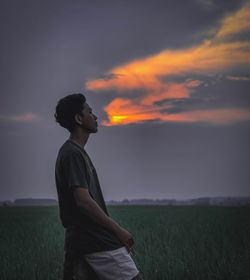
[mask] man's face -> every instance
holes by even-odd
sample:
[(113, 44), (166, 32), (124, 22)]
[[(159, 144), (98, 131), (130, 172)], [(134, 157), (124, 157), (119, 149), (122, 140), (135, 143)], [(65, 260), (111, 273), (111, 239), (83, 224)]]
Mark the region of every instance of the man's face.
[(88, 131), (90, 133), (96, 133), (98, 129), (97, 119), (96, 115), (94, 115), (90, 106), (85, 102), (83, 105), (82, 114), (82, 119), (81, 117), (82, 122), (81, 127), (82, 127)]

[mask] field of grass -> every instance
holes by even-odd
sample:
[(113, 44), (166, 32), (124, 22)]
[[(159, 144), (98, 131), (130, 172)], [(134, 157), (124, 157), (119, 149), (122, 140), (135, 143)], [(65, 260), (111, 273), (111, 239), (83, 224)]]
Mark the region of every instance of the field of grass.
[[(198, 207), (182, 206), (178, 207), (162, 206), (112, 206), (108, 207), (110, 215), (133, 234), (135, 242), (134, 248), (136, 253), (134, 259), (143, 275), (145, 280), (238, 280), (245, 280), (250, 279), (250, 207)], [(64, 231), (60, 223), (57, 207), (6, 207), (0, 209), (0, 280), (57, 280), (62, 279), (63, 245)]]

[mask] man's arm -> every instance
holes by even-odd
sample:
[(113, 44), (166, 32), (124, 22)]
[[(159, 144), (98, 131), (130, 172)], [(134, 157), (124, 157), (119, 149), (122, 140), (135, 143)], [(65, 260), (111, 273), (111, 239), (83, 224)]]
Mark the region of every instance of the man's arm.
[(87, 188), (83, 188), (77, 187), (78, 188), (74, 188), (73, 194), (77, 205), (86, 214), (94, 220), (95, 222), (112, 231), (123, 244), (124, 244), (128, 251), (130, 251), (132, 246), (134, 245), (134, 241), (132, 236), (128, 231), (123, 228), (105, 213), (96, 202), (96, 201), (92, 199)]

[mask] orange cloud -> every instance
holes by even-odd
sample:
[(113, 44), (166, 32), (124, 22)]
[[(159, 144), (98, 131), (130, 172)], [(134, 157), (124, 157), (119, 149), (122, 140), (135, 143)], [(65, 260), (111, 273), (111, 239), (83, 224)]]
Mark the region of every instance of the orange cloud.
[(4, 121), (21, 122), (32, 122), (36, 121), (40, 119), (39, 116), (33, 113), (28, 113), (21, 115), (5, 116), (0, 116), (0, 120)]
[(244, 121), (250, 121), (250, 111), (246, 109), (234, 109), (236, 108), (228, 109), (215, 109), (199, 110), (182, 112), (173, 114), (157, 112), (157, 111), (146, 113), (131, 114), (129, 110), (123, 114), (121, 114), (122, 110), (116, 113), (118, 114), (113, 114), (113, 109), (111, 106), (111, 113), (109, 116), (109, 121), (105, 121), (104, 125), (108, 126), (119, 125), (124, 125), (134, 123), (138, 123), (151, 120), (155, 120), (161, 122), (184, 123), (188, 123), (203, 122), (212, 124), (217, 125), (224, 125)]
[(139, 101), (137, 103), (133, 100), (128, 99), (124, 98), (117, 98), (110, 102), (104, 109), (108, 114), (109, 118), (109, 121), (102, 123), (105, 125), (119, 125), (133, 123), (137, 123), (151, 120), (158, 119), (161, 114), (160, 110), (172, 108), (174, 105), (168, 104), (157, 108), (156, 106), (152, 105), (148, 105), (146, 106)]
[(232, 123), (242, 121), (250, 121), (250, 111), (245, 109), (237, 109), (233, 108), (231, 109), (215, 109), (201, 110), (185, 112), (178, 113), (176, 114), (164, 115), (163, 118), (164, 121), (181, 122), (206, 122), (212, 124), (219, 125)]
[[(249, 20), (249, 16), (250, 6), (248, 2), (233, 14), (225, 17), (221, 22), (219, 29), (215, 33), (212, 39), (204, 41), (198, 45), (188, 48), (176, 50), (165, 50), (157, 54), (142, 59), (138, 59), (121, 66), (116, 67), (107, 73), (108, 79), (100, 79), (88, 81), (86, 85), (87, 89), (96, 91), (111, 90), (115, 90), (118, 94), (125, 93), (132, 96), (128, 99), (114, 99), (105, 109), (108, 115), (109, 121), (104, 123), (104, 125), (111, 125), (124, 124), (149, 120), (160, 119), (163, 121), (172, 121), (171, 118), (182, 119), (186, 118), (187, 121), (196, 121), (196, 116), (202, 117), (207, 113), (196, 112), (196, 115), (192, 112), (183, 113), (175, 115), (162, 115), (158, 110), (156, 103), (170, 99), (177, 99), (190, 98), (193, 91), (203, 83), (201, 81), (189, 79), (184, 82), (167, 82), (162, 79), (173, 75), (181, 77), (194, 74), (209, 74), (226, 70), (238, 66), (246, 66), (250, 65), (250, 41), (225, 41), (228, 37), (250, 29)], [(222, 109), (219, 111), (213, 111), (213, 116), (221, 117), (220, 112), (227, 115), (230, 120), (229, 113)], [(141, 96), (136, 98), (132, 95), (134, 90), (141, 91)], [(206, 115), (205, 119), (215, 123), (215, 118), (210, 118)], [(237, 114), (233, 112), (232, 116), (238, 119)]]
[(222, 21), (221, 26), (216, 34), (216, 39), (224, 39), (224, 38), (233, 36), (233, 35), (247, 31), (249, 31), (250, 27), (250, 1), (247, 1), (237, 12), (232, 15), (229, 15), (225, 17)]
[(161, 82), (158, 78), (165, 76), (174, 75), (210, 73), (213, 71), (223, 70), (238, 65), (250, 65), (250, 42), (235, 42), (214, 44), (210, 41), (205, 41), (200, 45), (192, 48), (175, 51), (171, 50), (164, 51), (157, 55), (148, 58), (135, 61), (123, 66), (115, 68), (109, 74), (119, 74), (115, 78), (108, 80), (95, 80), (87, 82), (86, 87), (91, 90), (107, 90), (114, 89), (121, 92), (138, 89), (143, 90), (161, 90), (162, 86), (164, 87), (165, 83)]
[(246, 77), (232, 76), (228, 76), (226, 77), (228, 80), (241, 81), (250, 81), (250, 77)]

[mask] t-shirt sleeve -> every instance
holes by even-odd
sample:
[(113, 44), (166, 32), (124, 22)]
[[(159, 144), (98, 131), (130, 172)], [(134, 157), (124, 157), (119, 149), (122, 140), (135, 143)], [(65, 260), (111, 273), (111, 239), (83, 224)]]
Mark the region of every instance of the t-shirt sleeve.
[(74, 151), (67, 155), (62, 162), (63, 170), (65, 177), (66, 183), (69, 188), (80, 187), (84, 188), (88, 188), (87, 175), (87, 171), (85, 162), (80, 152), (76, 151)]

